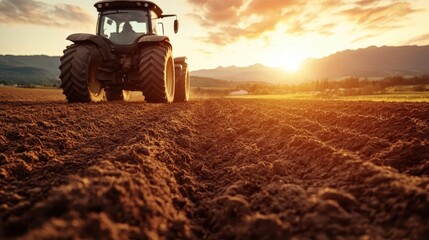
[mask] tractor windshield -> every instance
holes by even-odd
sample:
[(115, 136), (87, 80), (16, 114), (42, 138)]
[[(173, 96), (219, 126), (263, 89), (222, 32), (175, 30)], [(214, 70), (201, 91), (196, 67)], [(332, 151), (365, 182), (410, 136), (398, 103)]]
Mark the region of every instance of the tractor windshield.
[(100, 14), (100, 24), (98, 34), (108, 39), (113, 43), (119, 45), (130, 45), (140, 36), (148, 33), (149, 28), (148, 19), (148, 12), (141, 10), (115, 10), (113, 11), (105, 11)]

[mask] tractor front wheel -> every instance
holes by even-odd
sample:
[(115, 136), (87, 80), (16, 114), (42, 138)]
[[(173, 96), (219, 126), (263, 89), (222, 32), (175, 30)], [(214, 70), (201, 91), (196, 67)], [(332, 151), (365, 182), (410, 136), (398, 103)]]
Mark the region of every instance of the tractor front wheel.
[(139, 73), (142, 91), (147, 102), (154, 103), (170, 103), (174, 100), (175, 86), (175, 71), (171, 47), (160, 45), (144, 46), (140, 52), (140, 58)]

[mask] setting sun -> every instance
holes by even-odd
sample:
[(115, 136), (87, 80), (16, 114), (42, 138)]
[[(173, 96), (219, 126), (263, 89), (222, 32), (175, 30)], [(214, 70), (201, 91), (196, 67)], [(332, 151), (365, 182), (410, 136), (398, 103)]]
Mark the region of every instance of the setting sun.
[(297, 72), (301, 67), (304, 59), (300, 57), (288, 57), (290, 58), (286, 58), (283, 62), (284, 62), (282, 66), (281, 66), (285, 71), (290, 72)]
[(306, 58), (297, 54), (287, 54), (289, 55), (284, 55), (279, 58), (270, 58), (262, 62), (266, 65), (272, 67), (279, 68), (289, 73), (294, 73), (300, 70), (305, 59)]

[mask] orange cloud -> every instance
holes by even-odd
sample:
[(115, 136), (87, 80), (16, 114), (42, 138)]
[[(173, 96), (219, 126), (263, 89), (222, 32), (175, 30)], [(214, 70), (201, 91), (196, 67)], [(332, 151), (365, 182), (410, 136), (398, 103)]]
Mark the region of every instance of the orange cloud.
[[(395, 23), (396, 24), (402, 20), (407, 16), (417, 11), (411, 8), (411, 4), (407, 2), (395, 2), (390, 4), (378, 7), (369, 7), (365, 8), (361, 7), (357, 7), (340, 12), (347, 17), (349, 21), (354, 22), (358, 25), (365, 28), (374, 29), (395, 27)], [(373, 1), (363, 1), (366, 2), (375, 2)]]
[(375, 34), (367, 34), (363, 36), (361, 36), (357, 38), (352, 41), (353, 43), (368, 39), (372, 38), (373, 37), (378, 36)]
[(342, 0), (323, 0), (320, 2), (321, 6), (321, 10), (325, 10), (338, 9), (340, 7), (345, 5), (344, 1)]
[(425, 33), (425, 34), (420, 35), (416, 37), (412, 38), (405, 42), (405, 44), (429, 44), (429, 33)]
[(201, 17), (201, 20), (204, 25), (212, 25), (216, 23), (231, 23), (238, 20), (238, 12), (240, 8), (244, 3), (244, 0), (238, 0), (220, 1), (216, 0), (212, 1), (200, 0), (188, 0), (192, 5), (198, 6), (199, 10), (203, 12), (203, 17)]
[(356, 2), (357, 5), (364, 6), (372, 5), (376, 3), (380, 2), (380, 0), (360, 0)]
[(329, 23), (324, 25), (323, 25), (318, 28), (317, 31), (319, 33), (322, 35), (333, 35), (333, 30), (336, 26), (336, 24), (334, 23)]
[(286, 22), (299, 12), (295, 10), (306, 2), (303, 0), (232, 0), (228, 1), (210, 0), (189, 0), (187, 1), (202, 10), (203, 15), (193, 15), (203, 26), (211, 29), (204, 41), (218, 45), (226, 45), (237, 40), (242, 37), (247, 38), (258, 38), (271, 31), (275, 30), (278, 24), (282, 22)]
[(69, 27), (78, 24), (93, 24), (93, 16), (81, 7), (69, 4), (56, 5), (56, 6), (33, 0), (2, 0), (0, 3), (0, 24), (27, 24), (48, 26), (57, 27)]
[(303, 35), (310, 32), (325, 35), (332, 35), (337, 26), (343, 24), (354, 24), (356, 29), (387, 30), (397, 27), (404, 17), (416, 12), (411, 5), (411, 0), (396, 1), (386, 4), (386, 1), (376, 0), (324, 0), (316, 1), (294, 0), (233, 0), (229, 1), (209, 0), (186, 0), (193, 5), (200, 14), (194, 16), (208, 31), (204, 41), (218, 45), (226, 45), (237, 41), (241, 38), (254, 39), (266, 37), (280, 26), (285, 27), (288, 35)]
[(245, 14), (252, 14), (266, 16), (273, 15), (277, 15), (283, 11), (288, 9), (289, 8), (293, 8), (301, 6), (306, 2), (302, 0), (252, 0), (248, 5), (246, 9)]

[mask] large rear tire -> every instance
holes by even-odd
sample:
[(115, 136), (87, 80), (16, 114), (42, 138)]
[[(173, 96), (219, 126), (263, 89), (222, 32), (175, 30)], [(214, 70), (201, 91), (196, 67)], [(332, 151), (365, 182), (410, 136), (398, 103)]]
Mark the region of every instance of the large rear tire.
[(122, 90), (107, 90), (105, 91), (106, 95), (106, 99), (109, 101), (129, 101), (130, 97), (130, 91)]
[(170, 103), (174, 100), (175, 86), (175, 75), (174, 64), (172, 56), (172, 51), (170, 47), (159, 45), (154, 46), (147, 46), (142, 48), (140, 52), (140, 56), (139, 75), (141, 83), (141, 88), (146, 101), (150, 103)]
[(102, 83), (97, 78), (97, 71), (101, 60), (99, 52), (95, 46), (87, 44), (74, 44), (69, 46), (64, 50), (64, 54), (61, 60), (60, 68), (61, 72), (60, 76), (63, 92), (69, 103), (80, 102), (98, 102), (104, 100), (104, 91)]
[(183, 63), (182, 66), (182, 72), (176, 81), (176, 86), (175, 91), (174, 102), (185, 102), (189, 101), (190, 95), (190, 78), (189, 69), (187, 63)]

